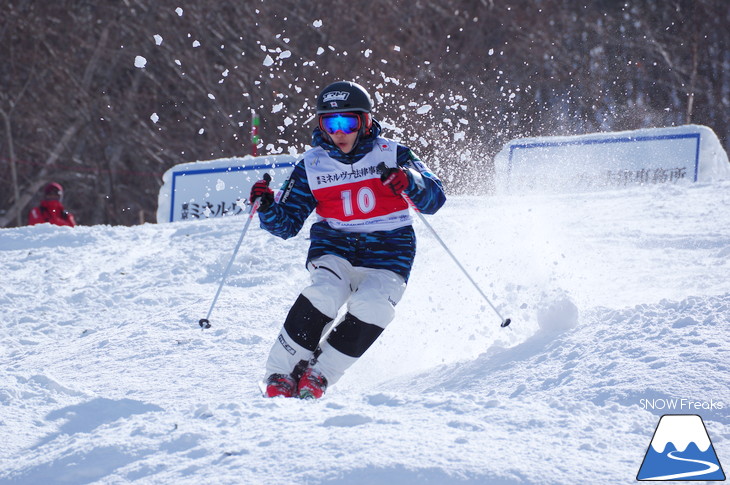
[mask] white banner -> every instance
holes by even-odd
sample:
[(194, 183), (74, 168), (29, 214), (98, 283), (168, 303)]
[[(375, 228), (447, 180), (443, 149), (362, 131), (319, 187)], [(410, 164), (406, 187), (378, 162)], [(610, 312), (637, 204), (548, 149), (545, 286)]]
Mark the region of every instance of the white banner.
[(268, 173), (272, 178), (270, 185), (275, 191), (288, 177), (298, 159), (288, 154), (271, 156), (235, 158), (180, 164), (168, 170), (163, 176), (163, 184), (158, 197), (157, 222), (167, 222), (202, 219), (240, 214), (246, 211), (246, 206), (251, 187), (255, 182), (262, 179), (264, 173)]
[(495, 159), (499, 187), (508, 191), (565, 192), (617, 188), (629, 186), (689, 182), (712, 179), (717, 175), (727, 176), (730, 169), (726, 155), (713, 131), (706, 127), (689, 125), (680, 127), (638, 130), (630, 132), (604, 133), (567, 137), (550, 137), (518, 139), (509, 142)]

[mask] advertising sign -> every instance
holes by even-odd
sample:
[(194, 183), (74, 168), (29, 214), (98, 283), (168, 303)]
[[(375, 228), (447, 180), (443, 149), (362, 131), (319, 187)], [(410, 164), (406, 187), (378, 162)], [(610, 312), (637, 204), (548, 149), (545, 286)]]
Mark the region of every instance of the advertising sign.
[(202, 219), (240, 214), (246, 210), (247, 199), (252, 185), (267, 173), (272, 177), (271, 187), (276, 190), (289, 175), (296, 162), (296, 157), (289, 155), (268, 156), (222, 159), (213, 161), (188, 163), (177, 165), (166, 172), (163, 177), (163, 184), (158, 199), (157, 222), (167, 222)]

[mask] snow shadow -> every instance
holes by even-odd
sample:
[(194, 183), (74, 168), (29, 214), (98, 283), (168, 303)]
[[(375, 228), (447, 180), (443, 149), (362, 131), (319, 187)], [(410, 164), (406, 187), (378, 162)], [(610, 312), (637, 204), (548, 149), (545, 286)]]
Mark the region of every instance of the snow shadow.
[(94, 482), (108, 475), (117, 469), (137, 460), (137, 456), (127, 454), (113, 446), (92, 448), (84, 453), (73, 453), (56, 460), (29, 469), (16, 476), (7, 479), (2, 483), (27, 485), (50, 484), (82, 484)]
[(62, 435), (72, 435), (78, 433), (88, 433), (100, 426), (137, 414), (143, 414), (150, 412), (162, 411), (161, 407), (129, 399), (113, 400), (102, 398), (97, 398), (87, 402), (62, 408), (51, 412), (45, 417), (49, 421), (64, 419), (68, 420), (59, 429), (57, 433), (50, 434), (36, 444), (33, 448), (37, 448), (53, 440)]

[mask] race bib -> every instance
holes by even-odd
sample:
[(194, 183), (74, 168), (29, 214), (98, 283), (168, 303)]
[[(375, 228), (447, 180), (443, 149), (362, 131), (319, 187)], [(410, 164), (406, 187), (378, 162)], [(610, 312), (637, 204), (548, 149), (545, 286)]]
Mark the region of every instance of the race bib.
[(377, 167), (381, 162), (390, 167), (396, 167), (396, 144), (390, 140), (378, 139), (372, 151), (353, 165), (345, 164), (333, 159), (320, 146), (304, 154), (305, 165), (310, 188), (317, 202), (316, 212), (320, 220), (325, 220), (334, 228), (355, 232), (368, 232), (384, 230), (391, 230), (411, 224), (412, 220), (406, 200), (401, 196), (395, 195), (390, 188), (382, 184)]

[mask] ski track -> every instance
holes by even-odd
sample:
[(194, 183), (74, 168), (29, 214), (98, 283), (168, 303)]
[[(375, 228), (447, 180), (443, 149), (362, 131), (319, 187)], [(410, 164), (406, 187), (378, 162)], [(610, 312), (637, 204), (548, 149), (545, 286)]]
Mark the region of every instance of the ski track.
[(706, 466), (707, 468), (703, 470), (693, 471), (690, 472), (652, 477), (646, 480), (664, 481), (669, 480), (676, 480), (682, 478), (691, 478), (709, 474), (719, 470), (719, 466), (713, 463), (701, 460), (681, 458), (683, 457), (674, 456), (675, 452), (671, 452), (666, 455), (671, 459), (684, 462), (695, 463)]
[(373, 347), (320, 402), (261, 398), (257, 386), (267, 353), (291, 304), (308, 281), (303, 262), (308, 244), (304, 235), (282, 242), (252, 225), (211, 318), (212, 328), (202, 331), (196, 321), (204, 317), (243, 226), (243, 218), (129, 227), (28, 227), (0, 230), (0, 265), (3, 269), (0, 379), (0, 483), (196, 483), (421, 484), (632, 483), (662, 411), (641, 408), (641, 399), (680, 398), (725, 403), (724, 408), (686, 411), (703, 415), (721, 463), (730, 461), (729, 315), (730, 182), (688, 186), (650, 187), (586, 194), (509, 197), (451, 197), (442, 211), (428, 220), (512, 325), (507, 330), (418, 220), (419, 252), (409, 286), (394, 321)]

